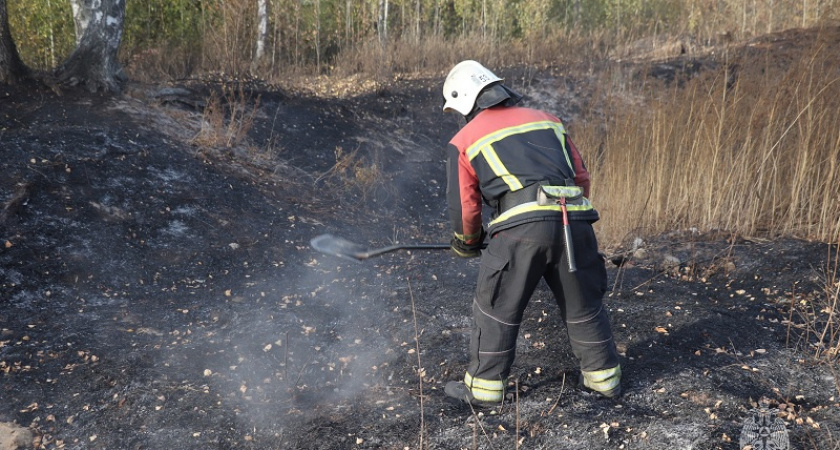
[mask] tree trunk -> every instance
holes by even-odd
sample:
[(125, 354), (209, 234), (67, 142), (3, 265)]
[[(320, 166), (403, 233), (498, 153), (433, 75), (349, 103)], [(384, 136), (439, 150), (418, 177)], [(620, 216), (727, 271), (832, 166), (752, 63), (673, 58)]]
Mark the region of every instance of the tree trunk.
[(482, 38), (485, 39), (487, 38), (487, 7), (486, 0), (482, 0), (482, 9), (481, 13), (482, 19)]
[(84, 32), (87, 28), (89, 16), (83, 13), (84, 9), (83, 8), (82, 0), (70, 0), (73, 15), (75, 30), (75, 39), (77, 47), (80, 43)]
[(102, 89), (113, 92), (120, 92), (120, 82), (124, 81), (125, 77), (117, 58), (122, 36), (126, 5), (124, 0), (70, 0), (73, 6), (78, 44), (73, 52), (57, 71), (57, 77), (60, 82), (73, 85), (84, 84), (92, 93)]
[(380, 44), (384, 47), (387, 42), (388, 38), (388, 18), (389, 0), (379, 0), (379, 7), (377, 25), (377, 30)]
[(345, 46), (350, 46), (353, 38), (353, 5), (352, 0), (346, 0), (345, 5)]
[(265, 45), (268, 33), (268, 0), (258, 0), (257, 4), (258, 16), (257, 24), (258, 22), (257, 40), (255, 54), (255, 62), (259, 62), (263, 59), (265, 50)]
[(30, 76), (29, 70), (24, 64), (20, 58), (9, 28), (6, 4), (6, 0), (0, 0), (0, 82), (10, 84), (14, 84)]
[(416, 0), (415, 5), (415, 22), (414, 27), (415, 43), (419, 43), (422, 35), (422, 9), (421, 0)]
[(316, 61), (316, 70), (319, 75), (321, 72), (321, 30), (322, 26), (321, 21), (321, 5), (320, 0), (315, 0), (315, 39)]

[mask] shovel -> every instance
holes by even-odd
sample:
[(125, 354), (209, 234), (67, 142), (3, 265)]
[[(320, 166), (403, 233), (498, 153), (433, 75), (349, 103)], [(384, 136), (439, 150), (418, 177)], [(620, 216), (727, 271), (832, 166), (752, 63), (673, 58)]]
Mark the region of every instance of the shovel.
[(339, 257), (356, 261), (360, 261), (375, 256), (399, 250), (437, 250), (450, 249), (450, 243), (404, 244), (397, 244), (375, 249), (370, 249), (358, 244), (330, 234), (322, 234), (310, 240), (311, 246), (317, 251)]

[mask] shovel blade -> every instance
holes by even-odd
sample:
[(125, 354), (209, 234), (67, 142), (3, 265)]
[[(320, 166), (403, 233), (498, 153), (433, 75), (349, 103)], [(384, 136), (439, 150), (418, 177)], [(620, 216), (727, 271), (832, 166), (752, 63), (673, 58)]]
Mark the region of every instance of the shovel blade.
[(350, 241), (340, 237), (329, 234), (324, 234), (314, 238), (310, 241), (312, 248), (320, 252), (331, 255), (355, 261), (359, 261), (365, 259), (368, 253), (367, 249), (361, 245)]

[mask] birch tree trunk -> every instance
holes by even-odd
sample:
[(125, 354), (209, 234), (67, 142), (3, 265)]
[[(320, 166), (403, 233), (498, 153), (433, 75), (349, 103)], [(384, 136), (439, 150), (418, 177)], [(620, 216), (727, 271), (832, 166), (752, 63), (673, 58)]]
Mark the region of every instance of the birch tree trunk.
[(254, 62), (262, 61), (265, 51), (265, 47), (268, 31), (268, 0), (257, 0), (258, 28)]
[(10, 84), (14, 84), (30, 76), (29, 70), (21, 60), (9, 28), (6, 0), (0, 0), (0, 82)]
[(321, 67), (321, 5), (320, 0), (315, 0), (315, 39), (316, 61), (316, 70), (320, 75)]
[(87, 27), (88, 23), (88, 17), (83, 14), (82, 0), (70, 0), (71, 8), (73, 15), (75, 30), (75, 39), (77, 47), (80, 44), (82, 36)]
[(379, 0), (379, 7), (377, 25), (377, 30), (379, 38), (380, 44), (384, 46), (388, 39), (388, 18), (389, 0)]
[(487, 7), (486, 0), (482, 0), (482, 8), (481, 12), (482, 20), (482, 38), (485, 39), (487, 38)]
[(415, 0), (415, 8), (414, 17), (415, 21), (414, 26), (414, 43), (420, 42), (422, 31), (421, 25), (422, 23), (422, 19), (421, 15), (422, 13), (421, 0)]
[(352, 34), (353, 26), (353, 5), (352, 0), (346, 0), (345, 3), (345, 45), (349, 46), (353, 37), (353, 32)]
[(102, 89), (112, 92), (121, 92), (120, 83), (126, 79), (117, 58), (119, 48), (121, 41), (126, 7), (125, 0), (71, 0), (76, 27), (77, 47), (62, 65), (55, 71), (58, 81), (72, 85), (84, 84), (92, 93)]

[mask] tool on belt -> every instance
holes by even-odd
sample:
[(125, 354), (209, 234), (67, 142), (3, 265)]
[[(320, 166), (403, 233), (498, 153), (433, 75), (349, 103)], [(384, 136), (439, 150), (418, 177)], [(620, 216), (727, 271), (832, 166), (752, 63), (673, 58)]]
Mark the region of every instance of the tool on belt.
[(542, 206), (555, 205), (560, 205), (562, 213), (565, 248), (569, 267), (569, 272), (576, 272), (576, 267), (571, 232), (567, 210), (567, 203), (580, 200), (583, 196), (583, 189), (578, 186), (564, 186), (542, 185), (538, 188), (537, 199), (537, 204)]
[[(375, 256), (399, 250), (450, 250), (450, 244), (446, 243), (397, 244), (375, 249), (370, 249), (363, 246), (340, 237), (329, 234), (324, 234), (311, 239), (310, 244), (316, 250), (323, 253), (355, 261), (360, 261)], [(486, 248), (486, 242), (482, 247)]]

